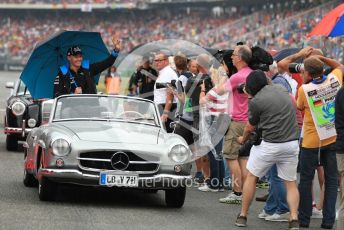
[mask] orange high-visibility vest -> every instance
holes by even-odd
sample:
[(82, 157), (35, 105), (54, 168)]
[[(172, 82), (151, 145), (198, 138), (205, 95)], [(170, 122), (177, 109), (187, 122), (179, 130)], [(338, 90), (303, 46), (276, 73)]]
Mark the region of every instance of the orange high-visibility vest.
[(116, 77), (108, 77), (106, 80), (106, 90), (107, 94), (111, 94), (115, 95), (120, 94), (120, 92), (121, 78), (118, 76), (114, 76)]

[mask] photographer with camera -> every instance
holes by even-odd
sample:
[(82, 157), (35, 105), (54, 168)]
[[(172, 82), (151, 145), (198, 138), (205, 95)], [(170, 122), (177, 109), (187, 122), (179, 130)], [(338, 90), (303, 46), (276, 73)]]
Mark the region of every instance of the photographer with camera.
[[(189, 98), (191, 106), (192, 106), (193, 123), (192, 127), (193, 131), (193, 138), (196, 144), (199, 140), (199, 132), (200, 114), (199, 105), (201, 90), (201, 86), (204, 82), (205, 86), (205, 91), (208, 92), (213, 86), (211, 81), (210, 74), (209, 70), (211, 66), (211, 62), (210, 57), (206, 54), (201, 54), (196, 58), (197, 64), (198, 74), (192, 76), (188, 78), (185, 89), (186, 93), (186, 97)], [(207, 159), (206, 155), (196, 160), (196, 165), (199, 165), (199, 168), (197, 170), (196, 180), (202, 181), (203, 178), (208, 179), (209, 177), (209, 168)], [(201, 169), (204, 174), (202, 178)], [(198, 150), (196, 148), (196, 153)]]
[[(323, 165), (325, 177), (325, 182), (323, 212), (323, 217), (321, 227), (327, 229), (332, 229), (336, 218), (335, 207), (337, 196), (338, 176), (335, 145), (336, 141), (335, 120), (335, 97), (343, 81), (343, 66), (335, 60), (318, 55), (313, 55), (309, 57), (306, 54), (304, 57), (308, 57), (304, 61), (304, 82), (309, 82), (300, 87), (298, 92), (297, 105), (298, 109), (305, 112), (304, 119), (303, 135), (302, 146), (300, 156), (300, 180), (299, 189), (301, 197), (299, 211), (300, 227), (309, 227), (310, 219), (312, 212), (312, 182), (314, 177), (314, 173), (319, 164)], [(329, 75), (324, 75), (324, 67), (326, 63), (333, 71)], [(307, 50), (312, 51), (311, 46)]]
[[(277, 166), (273, 165), (269, 171), (267, 175), (269, 182), (269, 188), (268, 193), (266, 196), (266, 203), (262, 211), (257, 217), (269, 221), (279, 222), (288, 221), (289, 217), (289, 210), (286, 198), (286, 189), (283, 181), (278, 175)], [(295, 81), (286, 73), (280, 74), (275, 60), (271, 66), (270, 64), (269, 72), (266, 73), (269, 78), (272, 78), (271, 84), (278, 85), (282, 87), (287, 90), (293, 103), (296, 109), (296, 102), (294, 97), (293, 88), (289, 82), (289, 80)], [(299, 130), (302, 126), (302, 116), (300, 111), (296, 110), (296, 116), (298, 124)], [(247, 141), (243, 146), (250, 144), (253, 141)], [(294, 82), (295, 86), (295, 91), (297, 83)], [(257, 200), (260, 200), (259, 196)]]
[(258, 145), (254, 145), (251, 150), (247, 165), (248, 173), (244, 183), (242, 205), (240, 214), (237, 218), (235, 225), (242, 227), (246, 226), (248, 210), (254, 195), (258, 178), (264, 176), (272, 166), (276, 164), (279, 177), (283, 179), (285, 183), (287, 191), (287, 199), (290, 211), (290, 216), (289, 229), (294, 229), (298, 227), (297, 210), (299, 199), (296, 182), (296, 171), (298, 160), (299, 144), (298, 146), (299, 130), (296, 120), (295, 107), (290, 99), (289, 93), (286, 90), (279, 86), (269, 84), (264, 72), (260, 70), (254, 70), (247, 78), (244, 91), (252, 98), (249, 103), (249, 119), (242, 136), (238, 138), (238, 142), (242, 144), (246, 142), (256, 126), (262, 131), (262, 142)]
[(224, 141), (224, 148), (223, 152), (228, 164), (230, 170), (232, 174), (233, 192), (226, 197), (218, 200), (223, 203), (236, 204), (241, 203), (242, 195), (242, 185), (247, 171), (246, 168), (247, 157), (240, 157), (239, 154), (240, 145), (237, 141), (238, 137), (243, 135), (245, 125), (248, 120), (248, 96), (238, 89), (246, 82), (247, 76), (251, 73), (252, 69), (247, 65), (250, 63), (252, 56), (252, 51), (247, 45), (236, 46), (231, 56), (232, 62), (238, 72), (234, 74), (222, 85), (215, 88), (215, 92), (220, 95), (229, 92), (228, 103), (229, 114), (230, 114), (232, 120)]
[(193, 138), (193, 134), (191, 130), (193, 122), (192, 110), (190, 100), (186, 95), (189, 92), (185, 92), (186, 83), (189, 78), (192, 77), (192, 73), (187, 70), (187, 58), (181, 55), (177, 55), (174, 57), (174, 61), (178, 75), (178, 81), (173, 83), (168, 89), (171, 91), (178, 100), (178, 103), (176, 117), (179, 118), (178, 122), (175, 129), (175, 133), (183, 137), (188, 144), (188, 145), (192, 145), (194, 142)]
[[(307, 47), (302, 49), (298, 52), (283, 59), (278, 62), (278, 69), (283, 72), (290, 74), (296, 74), (301, 77), (301, 82), (298, 78), (298, 89), (303, 84), (309, 83), (312, 79), (311, 77), (305, 75), (304, 66), (303, 60), (308, 57), (315, 55), (319, 55), (323, 56), (323, 52), (319, 49), (316, 49), (312, 47)], [(323, 216), (322, 212), (324, 200), (324, 184), (325, 178), (324, 173), (324, 169), (320, 161), (316, 169), (317, 173), (320, 190), (319, 201), (315, 204), (316, 197), (312, 191), (313, 206), (312, 211), (312, 218), (322, 218)], [(303, 133), (301, 133), (300, 138), (303, 139)], [(303, 123), (303, 118), (301, 114), (302, 119), (298, 119)], [(295, 98), (297, 99), (298, 95), (296, 93)], [(301, 112), (299, 109), (299, 114)], [(300, 160), (299, 163), (300, 166)], [(313, 186), (314, 188), (314, 183)]]
[[(174, 61), (178, 75), (178, 81), (172, 85), (171, 85), (170, 90), (178, 100), (178, 106), (176, 116), (178, 120), (175, 129), (175, 133), (183, 137), (191, 148), (194, 153), (198, 150), (194, 144), (193, 121), (193, 110), (190, 95), (192, 92), (187, 91), (186, 85), (189, 79), (194, 76), (187, 68), (187, 58), (182, 55), (177, 55), (174, 57)], [(195, 182), (202, 183), (204, 182), (204, 178), (203, 171), (207, 171), (208, 166), (204, 164), (204, 167), (201, 159), (195, 159), (196, 167)], [(197, 68), (197, 62), (196, 64), (196, 70)]]
[(281, 72), (290, 73), (300, 73), (302, 78), (302, 81), (304, 84), (310, 82), (312, 79), (310, 77), (306, 77), (304, 74), (304, 67), (303, 63), (296, 63), (296, 62), (304, 59), (310, 56), (315, 55), (323, 55), (322, 51), (319, 49), (315, 49), (312, 47), (305, 47), (298, 52), (285, 58), (281, 60), (277, 63), (278, 68)]
[(166, 86), (159, 87), (159, 83), (163, 85), (167, 83), (171, 83), (173, 80), (177, 81), (178, 79), (177, 73), (172, 69), (169, 63), (168, 57), (165, 53), (161, 52), (155, 55), (154, 61), (156, 69), (160, 72), (154, 86), (154, 101), (158, 106), (162, 121), (165, 125), (167, 132), (171, 132), (173, 131), (170, 127), (171, 120), (170, 117), (174, 117), (174, 111), (176, 107), (176, 99), (173, 94), (169, 91), (167, 91)]

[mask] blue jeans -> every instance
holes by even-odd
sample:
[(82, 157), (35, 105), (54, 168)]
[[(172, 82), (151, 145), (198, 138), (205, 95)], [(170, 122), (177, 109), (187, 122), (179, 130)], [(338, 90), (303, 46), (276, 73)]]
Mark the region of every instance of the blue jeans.
[(312, 183), (316, 169), (319, 164), (319, 157), (321, 165), (324, 167), (325, 181), (325, 190), (323, 212), (323, 218), (322, 223), (328, 225), (333, 225), (335, 221), (336, 213), (335, 209), (337, 196), (338, 178), (337, 164), (335, 148), (334, 144), (331, 144), (320, 148), (320, 153), (318, 148), (301, 148), (300, 159), (300, 178), (299, 191), (300, 195), (299, 214), (299, 220), (301, 224), (309, 225), (312, 212)]
[(224, 166), (222, 154), (223, 148), (223, 138), (215, 147), (216, 154), (222, 156), (216, 160), (214, 155), (211, 151), (206, 155), (208, 155), (210, 170), (210, 179), (208, 183), (208, 186), (212, 188), (223, 188), (224, 172)]
[(266, 202), (264, 209), (265, 212), (270, 215), (275, 214), (273, 213), (282, 214), (288, 212), (289, 212), (288, 204), (286, 198), (286, 189), (284, 183), (284, 182), (279, 176), (278, 178), (277, 166), (275, 165), (269, 170), (268, 175), (270, 184), (269, 189), (269, 195)]
[(229, 187), (230, 185), (229, 180), (231, 179), (231, 175), (230, 170), (227, 164), (227, 162), (224, 158), (223, 162), (224, 166), (224, 185)]

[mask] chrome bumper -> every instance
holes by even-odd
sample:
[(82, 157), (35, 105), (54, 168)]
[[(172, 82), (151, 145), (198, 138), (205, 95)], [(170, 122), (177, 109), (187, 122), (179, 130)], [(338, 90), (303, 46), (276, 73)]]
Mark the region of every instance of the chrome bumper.
[[(5, 134), (10, 134), (14, 133), (17, 134), (21, 134), (23, 133), (23, 129), (22, 128), (6, 127), (4, 129)], [(29, 128), (25, 128), (24, 131), (26, 135), (28, 133), (33, 129)]]
[[(73, 184), (89, 186), (103, 186), (99, 184), (99, 175), (83, 173), (78, 170), (72, 169), (40, 169), (38, 174), (38, 178), (44, 177), (56, 182)], [(192, 175), (160, 174), (149, 176), (138, 176), (138, 188), (151, 189), (162, 189), (185, 186), (190, 183), (192, 183)]]

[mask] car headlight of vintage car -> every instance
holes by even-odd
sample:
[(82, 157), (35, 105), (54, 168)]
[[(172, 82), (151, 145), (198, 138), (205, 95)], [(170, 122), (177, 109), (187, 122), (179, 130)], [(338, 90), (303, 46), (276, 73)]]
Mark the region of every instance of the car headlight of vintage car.
[(70, 151), (70, 143), (66, 140), (61, 138), (53, 141), (51, 145), (53, 154), (57, 156), (66, 156)]
[(171, 159), (177, 163), (183, 163), (189, 158), (190, 154), (190, 150), (186, 147), (183, 145), (179, 144), (174, 146), (173, 146), (170, 151), (168, 155), (170, 159)]
[(25, 110), (26, 107), (24, 103), (19, 101), (17, 101), (13, 103), (11, 107), (12, 113), (16, 116), (20, 116), (24, 114)]

